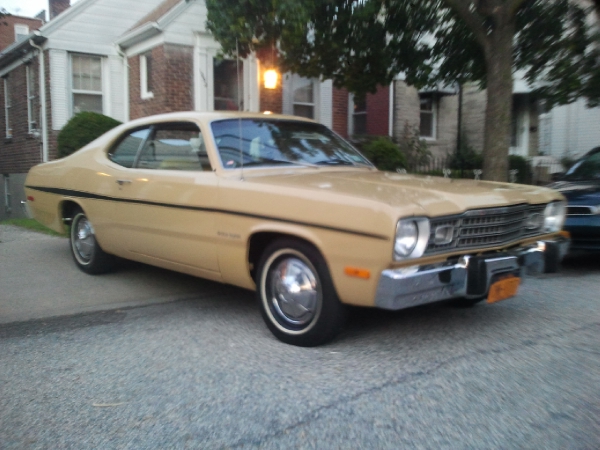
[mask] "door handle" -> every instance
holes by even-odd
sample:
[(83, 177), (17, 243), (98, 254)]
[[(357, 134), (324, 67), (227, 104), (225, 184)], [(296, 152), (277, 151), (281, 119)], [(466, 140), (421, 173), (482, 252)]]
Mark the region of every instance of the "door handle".
[(120, 180), (116, 180), (117, 184), (120, 184), (118, 185), (122, 186), (126, 184), (130, 184), (131, 182), (131, 180), (119, 179)]

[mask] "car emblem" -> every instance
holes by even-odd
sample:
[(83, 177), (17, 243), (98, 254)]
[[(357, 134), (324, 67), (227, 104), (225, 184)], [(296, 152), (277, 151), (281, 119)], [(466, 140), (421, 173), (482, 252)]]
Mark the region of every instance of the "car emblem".
[(444, 225), (436, 228), (434, 235), (434, 244), (439, 245), (443, 245), (451, 243), (453, 239), (454, 235), (454, 226), (450, 225)]

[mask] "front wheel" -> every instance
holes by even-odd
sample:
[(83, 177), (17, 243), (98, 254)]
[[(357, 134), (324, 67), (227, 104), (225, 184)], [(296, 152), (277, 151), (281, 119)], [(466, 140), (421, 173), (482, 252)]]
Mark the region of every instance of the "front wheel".
[(102, 250), (95, 237), (94, 230), (90, 221), (82, 210), (77, 210), (71, 224), (70, 237), (70, 246), (74, 260), (78, 268), (89, 274), (99, 274), (104, 273), (112, 269), (113, 263), (113, 257)]
[(290, 239), (280, 239), (269, 245), (261, 258), (257, 273), (257, 293), (263, 319), (270, 330), (279, 340), (289, 344), (308, 347), (323, 344), (333, 339), (341, 329), (347, 314), (346, 307), (339, 301), (325, 261), (318, 251), (307, 243)]

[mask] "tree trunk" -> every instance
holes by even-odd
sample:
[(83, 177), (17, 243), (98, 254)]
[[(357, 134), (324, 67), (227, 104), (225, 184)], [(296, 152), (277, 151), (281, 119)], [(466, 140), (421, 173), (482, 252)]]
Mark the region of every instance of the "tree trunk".
[(513, 80), (512, 73), (513, 55), (513, 43), (515, 28), (514, 22), (511, 17), (506, 23), (497, 24), (495, 28), (488, 36), (488, 42), (484, 49), (487, 68), (487, 99), (483, 157), (484, 161), (483, 168), (483, 178), (487, 180), (500, 181), (507, 181), (508, 175), (508, 155), (510, 144)]

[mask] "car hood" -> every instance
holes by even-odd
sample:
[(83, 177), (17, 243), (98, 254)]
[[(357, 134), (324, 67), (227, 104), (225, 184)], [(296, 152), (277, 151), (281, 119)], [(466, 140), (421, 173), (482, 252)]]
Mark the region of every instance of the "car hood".
[(585, 180), (581, 181), (559, 181), (548, 186), (557, 190), (563, 194), (571, 204), (587, 204), (591, 205), (600, 204), (600, 180)]
[(356, 198), (385, 204), (393, 208), (411, 209), (410, 213), (417, 215), (435, 216), (460, 213), (470, 209), (512, 205), (524, 203), (545, 203), (562, 197), (557, 192), (542, 187), (472, 180), (460, 180), (437, 177), (408, 175), (389, 172), (360, 170), (342, 171), (322, 171), (306, 173), (308, 169), (287, 174), (247, 177), (245, 182), (262, 184), (279, 191), (290, 189), (307, 190), (322, 197), (330, 195)]

